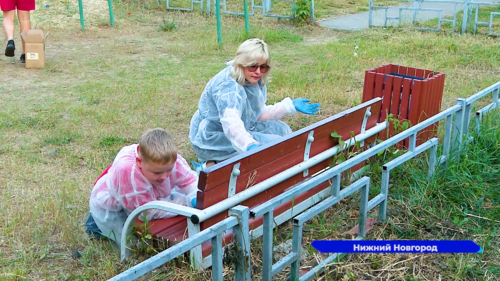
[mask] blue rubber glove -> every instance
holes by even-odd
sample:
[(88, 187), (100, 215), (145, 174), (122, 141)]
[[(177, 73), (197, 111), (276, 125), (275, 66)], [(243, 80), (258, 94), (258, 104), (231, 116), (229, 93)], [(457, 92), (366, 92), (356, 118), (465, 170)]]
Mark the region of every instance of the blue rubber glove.
[(199, 175), (200, 173), (205, 167), (203, 166), (204, 162), (199, 163), (194, 161), (191, 161), (191, 163), (193, 166), (195, 172)]
[(193, 208), (196, 208), (196, 202), (197, 198), (195, 196), (193, 199), (192, 197), (191, 204)]
[(310, 104), (311, 100), (308, 99), (298, 98), (294, 100), (293, 99), (293, 104), (296, 110), (302, 113), (312, 115), (316, 115), (316, 112), (319, 111), (320, 104), (316, 103)]
[(256, 144), (251, 144), (253, 145), (248, 146), (247, 151), (249, 151), (258, 147), (260, 145)]

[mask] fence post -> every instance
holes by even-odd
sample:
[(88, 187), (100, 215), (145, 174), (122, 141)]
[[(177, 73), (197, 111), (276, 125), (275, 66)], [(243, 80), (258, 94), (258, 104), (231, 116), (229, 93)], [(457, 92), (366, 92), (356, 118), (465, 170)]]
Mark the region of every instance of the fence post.
[(273, 246), (273, 229), (274, 225), (273, 214), (273, 210), (271, 210), (263, 215), (263, 263), (262, 280), (267, 281), (272, 279), (272, 270), (273, 260), (272, 256)]
[(369, 0), (369, 17), (368, 22), (369, 28), (371, 28), (373, 24), (372, 23), (373, 19), (372, 21), (373, 7), (373, 0)]
[(299, 272), (300, 270), (300, 263), (302, 247), (303, 231), (303, 226), (302, 222), (298, 222), (297, 220), (293, 220), (293, 233), (292, 248), (292, 252), (297, 254), (297, 257), (295, 261), (291, 263), (290, 274), (290, 280), (299, 280), (300, 276)]
[(428, 168), (428, 176), (429, 180), (432, 178), (435, 172), (437, 159), (437, 147), (439, 142), (437, 138), (432, 139), (436, 141), (434, 145), (431, 147), (430, 152)]
[(462, 34), (465, 34), (467, 25), (468, 23), (468, 12), (469, 0), (464, 0), (463, 9), (463, 15), (462, 30)]
[(79, 10), (80, 18), (81, 30), (83, 31), (85, 29), (84, 24), (84, 18), (83, 7), (82, 0), (80, 0), (78, 1), (79, 5)]
[(215, 8), (217, 31), (217, 40), (219, 47), (222, 45), (221, 30), (221, 24), (220, 5), (220, 0), (215, 0)]
[(314, 3), (314, 0), (311, 0), (310, 14), (311, 18), (311, 23), (313, 23), (314, 25), (315, 19)]
[(453, 151), (458, 151), (460, 150), (462, 145), (464, 116), (465, 114), (466, 104), (466, 100), (462, 98), (458, 98), (460, 99), (457, 99), (457, 104), (461, 106), (460, 110), (456, 112), (455, 116), (453, 132), (453, 141), (452, 145)]
[(238, 225), (234, 227), (234, 231), (233, 231), (238, 248), (240, 250), (238, 253), (238, 261), (235, 267), (235, 280), (242, 280), (251, 281), (250, 247), (249, 224), (249, 211), (248, 207), (242, 206), (236, 206), (229, 211), (229, 215), (235, 215), (238, 219)]

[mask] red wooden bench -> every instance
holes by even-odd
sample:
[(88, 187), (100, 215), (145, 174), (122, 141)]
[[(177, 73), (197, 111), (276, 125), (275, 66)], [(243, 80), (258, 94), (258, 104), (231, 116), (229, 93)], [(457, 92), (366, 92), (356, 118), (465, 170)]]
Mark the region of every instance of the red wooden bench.
[[(201, 172), (198, 187), (200, 191), (197, 198), (196, 214), (190, 217), (182, 216), (171, 218), (151, 221), (149, 230), (152, 235), (163, 237), (171, 241), (180, 241), (188, 237), (188, 232), (192, 233), (206, 229), (227, 217), (229, 209), (236, 205), (243, 205), (252, 208), (280, 194), (297, 183), (301, 182), (330, 167), (332, 157), (321, 160), (326, 151), (338, 145), (339, 139), (331, 136), (332, 132), (337, 132), (345, 142), (354, 134), (368, 142), (373, 142), (379, 132), (385, 128), (385, 123), (379, 124), (379, 117), (381, 113), (382, 103), (382, 98), (376, 98), (316, 123), (270, 143), (217, 164)], [(279, 224), (294, 215), (317, 203), (329, 194), (329, 185), (325, 183), (299, 196), (293, 200), (282, 205), (274, 211), (274, 216)], [(211, 252), (210, 243), (206, 243), (191, 252), (192, 258), (196, 262), (196, 266), (207, 267), (211, 265), (210, 257)], [(250, 220), (250, 229), (254, 238), (260, 236), (258, 228), (262, 225), (262, 218)], [(256, 190), (273, 180), (267, 189), (257, 192)], [(317, 160), (317, 162), (305, 170), (302, 165)], [(228, 243), (231, 239), (231, 235), (226, 235), (224, 243)], [(256, 194), (242, 198), (251, 192)], [(207, 213), (215, 214), (207, 217)]]

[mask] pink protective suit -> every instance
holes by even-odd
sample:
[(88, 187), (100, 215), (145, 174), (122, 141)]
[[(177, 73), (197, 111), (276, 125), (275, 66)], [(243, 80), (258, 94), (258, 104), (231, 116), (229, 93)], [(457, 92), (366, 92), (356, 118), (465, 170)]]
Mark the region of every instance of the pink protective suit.
[[(140, 168), (136, 165), (137, 149), (138, 144), (135, 144), (122, 148), (109, 168), (96, 182), (91, 195), (89, 203), (90, 210), (97, 225), (104, 235), (114, 240), (118, 243), (120, 242), (123, 225), (129, 214), (138, 207), (152, 201), (160, 200), (174, 203), (186, 206), (191, 206), (191, 199), (196, 197), (198, 179), (197, 175), (189, 166), (184, 158), (178, 154), (176, 162), (170, 175), (167, 179), (160, 184), (156, 183), (152, 184), (144, 177)], [(172, 217), (176, 214), (159, 210), (149, 210), (146, 215), (148, 220)]]

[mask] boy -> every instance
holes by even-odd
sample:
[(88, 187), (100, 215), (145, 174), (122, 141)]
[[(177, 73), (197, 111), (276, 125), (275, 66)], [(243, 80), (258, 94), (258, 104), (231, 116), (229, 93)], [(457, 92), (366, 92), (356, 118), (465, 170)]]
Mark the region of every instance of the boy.
[[(173, 140), (165, 130), (159, 128), (146, 131), (143, 135), (139, 143), (122, 148), (111, 165), (103, 173), (97, 180), (92, 191), (89, 203), (90, 211), (85, 227), (89, 237), (100, 238), (102, 234), (120, 244), (122, 228), (129, 214), (138, 207), (148, 202), (158, 200), (189, 206), (195, 205), (198, 181), (197, 174), (190, 168), (185, 159), (178, 154)], [(159, 210), (148, 210), (146, 216), (148, 220), (172, 217), (176, 214)], [(143, 214), (138, 218), (143, 219)]]

